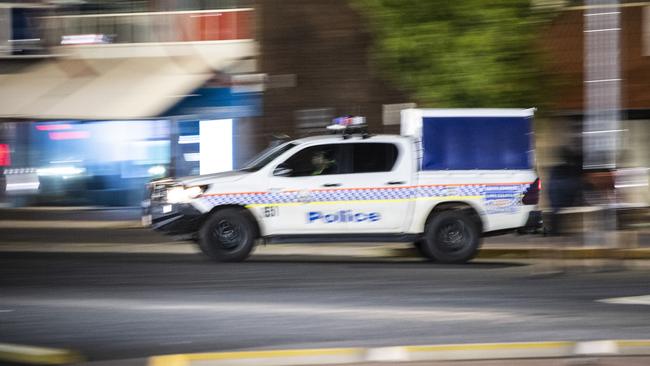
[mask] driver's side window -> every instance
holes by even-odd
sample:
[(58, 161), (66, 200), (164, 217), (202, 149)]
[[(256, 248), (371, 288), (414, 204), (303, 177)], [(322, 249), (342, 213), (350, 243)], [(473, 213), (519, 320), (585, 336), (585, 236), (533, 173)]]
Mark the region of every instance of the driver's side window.
[(306, 148), (298, 152), (286, 160), (281, 166), (285, 168), (291, 169), (291, 173), (286, 176), (293, 177), (318, 176), (323, 175), (342, 174), (344, 171), (341, 150), (341, 144), (331, 144), (329, 145), (317, 145)]

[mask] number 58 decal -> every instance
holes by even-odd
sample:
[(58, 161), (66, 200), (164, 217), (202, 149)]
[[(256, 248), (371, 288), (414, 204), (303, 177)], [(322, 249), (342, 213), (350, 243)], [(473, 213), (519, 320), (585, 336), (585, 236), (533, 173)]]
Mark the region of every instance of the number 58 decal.
[(277, 206), (265, 206), (263, 210), (264, 217), (266, 217), (266, 218), (279, 216), (279, 207)]

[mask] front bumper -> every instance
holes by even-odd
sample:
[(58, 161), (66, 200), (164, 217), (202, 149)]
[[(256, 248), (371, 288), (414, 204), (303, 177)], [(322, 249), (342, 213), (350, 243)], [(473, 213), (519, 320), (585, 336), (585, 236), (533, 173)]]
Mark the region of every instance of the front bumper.
[(157, 231), (167, 235), (181, 235), (192, 234), (198, 231), (203, 221), (204, 215), (190, 204), (172, 204), (164, 202), (157, 202), (145, 201), (143, 204), (142, 222), (144, 226), (148, 226)]

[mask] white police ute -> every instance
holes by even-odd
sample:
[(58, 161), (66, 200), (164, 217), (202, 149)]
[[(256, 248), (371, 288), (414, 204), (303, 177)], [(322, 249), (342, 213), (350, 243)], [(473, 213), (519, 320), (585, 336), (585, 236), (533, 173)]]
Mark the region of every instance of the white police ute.
[(534, 109), (410, 109), (402, 111), (401, 135), (371, 135), (364, 127), (363, 118), (347, 117), (335, 120), (332, 130), (340, 133), (292, 140), (266, 151), (240, 170), (208, 175), (154, 181), (149, 185), (150, 197), (145, 204), (143, 221), (157, 230), (172, 235), (188, 235), (194, 238), (205, 255), (217, 261), (232, 262), (246, 259), (257, 243), (370, 242), (412, 242), (424, 257), (444, 263), (461, 263), (471, 260), (478, 252), (482, 236), (520, 230), (535, 230), (541, 226), (541, 215), (537, 208), (541, 185), (535, 173), (531, 127)]

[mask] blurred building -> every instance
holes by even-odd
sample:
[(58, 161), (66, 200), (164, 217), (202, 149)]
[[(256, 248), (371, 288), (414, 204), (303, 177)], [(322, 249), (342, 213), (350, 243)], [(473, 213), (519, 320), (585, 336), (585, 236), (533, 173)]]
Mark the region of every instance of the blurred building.
[[(318, 133), (337, 115), (365, 115), (373, 133), (399, 133), (399, 109), (413, 106), (411, 96), (382, 80), (369, 57), (373, 38), (365, 19), (345, 1), (291, 0), (52, 0), (46, 1), (0, 2), (0, 147), (0, 167), (5, 167), (8, 194), (18, 196), (37, 187), (39, 202), (91, 204), (134, 205), (139, 201), (143, 183), (156, 176), (207, 173), (235, 168), (268, 145), (275, 135), (299, 136)], [(555, 147), (569, 143), (578, 144), (583, 116), (583, 10), (580, 6), (564, 8), (539, 39), (546, 53), (543, 59), (558, 85), (552, 94), (551, 117), (537, 127), (538, 158), (543, 168), (553, 163)], [(626, 3), (621, 9), (623, 140), (620, 166), (650, 167), (650, 95), (644, 92), (650, 81), (650, 11), (644, 3)], [(579, 137), (566, 141), (558, 136)], [(647, 185), (640, 194), (647, 195)]]
[[(247, 133), (239, 134), (240, 126), (261, 112), (261, 85), (257, 67), (258, 46), (255, 40), (255, 12), (248, 1), (52, 1), (28, 3), (1, 3), (11, 28), (3, 34), (3, 51), (0, 63), (0, 165), (4, 166), (4, 183), (6, 194), (20, 204), (29, 203), (114, 205), (137, 205), (141, 201), (144, 184), (152, 178), (168, 175), (186, 175), (230, 170), (253, 153), (246, 142)], [(31, 49), (18, 49), (17, 45), (25, 44), (28, 36)]]
[(7, 193), (18, 196), (37, 187), (37, 203), (133, 205), (139, 201), (143, 183), (155, 176), (207, 173), (235, 168), (269, 144), (275, 134), (296, 136), (323, 132), (323, 128), (337, 115), (356, 114), (366, 115), (374, 132), (398, 132), (399, 111), (409, 99), (377, 78), (367, 59), (371, 38), (362, 18), (346, 2), (290, 1), (198, 0), (102, 1), (55, 1), (4, 4), (13, 18), (13, 31), (3, 33), (4, 45), (32, 42), (34, 51), (28, 52), (5, 46), (0, 68), (0, 108), (3, 128), (0, 137), (0, 163), (6, 166)]
[(411, 102), (411, 97), (380, 78), (370, 59), (370, 49), (373, 41), (367, 21), (346, 1), (292, 0), (264, 0), (259, 2), (258, 12), (262, 30), (259, 34), (261, 55), (260, 70), (268, 76), (264, 98), (263, 114), (260, 118), (258, 140), (276, 133), (286, 133), (294, 136), (313, 133), (322, 133), (334, 117), (348, 114), (365, 116), (373, 133), (399, 133), (399, 109), (406, 106), (402, 103)]

